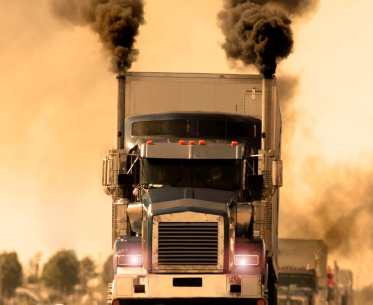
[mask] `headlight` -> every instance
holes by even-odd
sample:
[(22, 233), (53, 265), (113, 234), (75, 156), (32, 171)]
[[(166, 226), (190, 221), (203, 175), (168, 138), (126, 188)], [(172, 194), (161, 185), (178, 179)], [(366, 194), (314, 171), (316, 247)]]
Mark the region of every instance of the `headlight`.
[(118, 266), (142, 266), (143, 264), (143, 262), (142, 255), (137, 254), (134, 254), (130, 255), (118, 255)]
[(245, 266), (252, 265), (259, 265), (259, 255), (235, 255), (234, 260), (234, 264), (237, 265)]

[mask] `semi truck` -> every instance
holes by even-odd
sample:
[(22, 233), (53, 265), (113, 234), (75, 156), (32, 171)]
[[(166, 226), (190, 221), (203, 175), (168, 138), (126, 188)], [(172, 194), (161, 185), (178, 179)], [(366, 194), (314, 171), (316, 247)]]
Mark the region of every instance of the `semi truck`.
[(117, 75), (118, 83), (118, 100), (116, 120), (116, 148), (110, 149), (103, 161), (102, 183), (106, 193), (112, 197), (112, 238), (114, 278), (108, 285), (108, 304), (156, 304), (201, 303), (227, 304), (231, 302), (262, 305), (277, 303), (277, 269), (279, 189), (282, 185), (281, 132), (281, 117), (275, 77), (265, 79), (260, 75), (129, 72)]
[(292, 239), (280, 238), (278, 251), (279, 273), (278, 305), (325, 305), (328, 301), (327, 263), (328, 255), (328, 249), (324, 242), (320, 240)]
[(353, 305), (353, 274), (351, 270), (347, 269), (341, 269), (339, 270), (338, 279), (338, 284), (341, 297), (341, 305)]
[(327, 275), (328, 281), (327, 279), (328, 287), (328, 304), (333, 305), (342, 305), (343, 299), (343, 295), (342, 291), (343, 285), (341, 281), (340, 270), (337, 261), (334, 261), (334, 264), (333, 269), (329, 264), (327, 267)]

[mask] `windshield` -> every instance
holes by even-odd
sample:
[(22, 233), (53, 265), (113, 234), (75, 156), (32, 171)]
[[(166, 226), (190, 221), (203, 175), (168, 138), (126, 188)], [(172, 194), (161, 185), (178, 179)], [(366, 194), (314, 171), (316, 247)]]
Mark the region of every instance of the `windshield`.
[(313, 289), (314, 288), (312, 276), (304, 274), (279, 274), (279, 286), (285, 287), (296, 288), (309, 288)]
[(171, 159), (161, 159), (146, 158), (142, 159), (141, 178), (142, 184), (149, 188), (172, 187), (184, 187), (207, 188), (211, 188), (227, 190), (234, 190), (240, 188), (240, 168), (241, 160), (217, 160), (195, 159), (191, 160)]

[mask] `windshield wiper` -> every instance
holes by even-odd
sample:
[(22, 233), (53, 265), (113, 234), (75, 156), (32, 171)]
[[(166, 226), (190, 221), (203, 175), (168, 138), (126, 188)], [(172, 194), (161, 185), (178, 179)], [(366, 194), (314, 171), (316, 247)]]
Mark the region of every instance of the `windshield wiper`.
[(139, 158), (139, 155), (132, 164), (131, 166), (127, 172), (128, 175)]

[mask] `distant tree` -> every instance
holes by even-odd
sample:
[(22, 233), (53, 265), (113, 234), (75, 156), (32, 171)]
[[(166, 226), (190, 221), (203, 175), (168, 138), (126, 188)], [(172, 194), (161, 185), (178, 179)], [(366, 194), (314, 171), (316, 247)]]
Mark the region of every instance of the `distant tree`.
[(74, 287), (79, 281), (79, 262), (75, 253), (73, 250), (60, 250), (47, 261), (43, 269), (42, 278), (46, 286), (54, 289), (62, 293), (69, 294), (73, 291)]
[(102, 280), (105, 285), (113, 281), (113, 276), (114, 278), (113, 271), (113, 255), (110, 255), (106, 260), (103, 267), (102, 276)]
[(39, 264), (42, 256), (42, 252), (39, 252), (35, 254), (34, 257), (29, 260), (29, 273), (27, 277), (27, 283), (31, 284), (35, 284), (39, 282)]
[(22, 267), (18, 259), (18, 256), (16, 252), (4, 252), (0, 254), (0, 263), (1, 291), (4, 297), (9, 297), (13, 296), (16, 288), (22, 285), (22, 281), (23, 277)]
[(82, 287), (82, 291), (85, 292), (87, 291), (87, 285), (88, 281), (96, 276), (97, 276), (95, 263), (89, 256), (87, 256), (83, 258), (83, 259), (79, 261), (80, 275), (80, 282)]

